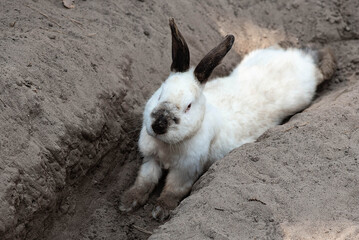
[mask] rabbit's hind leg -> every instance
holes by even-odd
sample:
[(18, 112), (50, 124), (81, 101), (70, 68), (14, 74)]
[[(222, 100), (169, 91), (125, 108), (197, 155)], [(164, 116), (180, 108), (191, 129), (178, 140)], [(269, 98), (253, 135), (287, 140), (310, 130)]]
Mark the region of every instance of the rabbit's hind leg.
[(322, 82), (331, 78), (334, 74), (337, 67), (337, 65), (335, 57), (333, 52), (331, 48), (327, 47), (321, 48), (319, 49), (318, 47), (309, 45), (310, 46), (305, 46), (301, 47), (301, 50), (312, 57), (316, 66), (318, 71), (317, 78), (317, 85), (321, 84)]

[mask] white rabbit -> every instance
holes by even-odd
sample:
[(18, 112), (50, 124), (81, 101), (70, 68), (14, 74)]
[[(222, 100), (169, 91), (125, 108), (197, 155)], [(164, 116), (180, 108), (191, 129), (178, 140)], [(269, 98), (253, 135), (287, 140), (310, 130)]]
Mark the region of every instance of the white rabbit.
[(283, 49), (278, 46), (254, 51), (247, 55), (228, 77), (218, 78), (206, 83), (212, 71), (220, 62), (233, 45), (234, 37), (229, 35), (215, 48), (210, 51), (194, 69), (189, 67), (189, 50), (173, 19), (169, 19), (172, 36), (172, 58), (171, 73), (167, 79), (148, 101), (143, 114), (143, 124), (139, 140), (139, 148), (144, 157), (143, 163), (133, 186), (122, 195), (120, 206), (120, 211), (129, 211), (145, 203), (161, 176), (162, 169), (169, 170), (164, 188), (152, 213), (153, 217), (159, 220), (163, 220), (169, 215), (169, 211), (177, 206), (180, 200), (189, 193), (192, 185), (203, 172), (215, 161), (223, 157), (233, 149), (247, 143), (255, 141), (261, 134), (271, 127), (280, 123), (284, 118), (297, 112), (309, 105), (314, 95), (317, 85), (327, 78), (331, 77), (335, 69), (335, 61), (330, 51), (326, 50), (317, 51), (309, 49), (299, 49), (293, 48)]

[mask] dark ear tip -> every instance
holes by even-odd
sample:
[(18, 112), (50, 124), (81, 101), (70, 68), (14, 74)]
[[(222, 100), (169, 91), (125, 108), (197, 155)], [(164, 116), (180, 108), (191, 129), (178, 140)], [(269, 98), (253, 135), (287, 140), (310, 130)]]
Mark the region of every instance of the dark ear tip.
[(178, 29), (176, 24), (174, 20), (174, 18), (170, 18), (169, 21), (169, 25), (173, 36), (174, 35), (177, 39), (178, 37)]
[(175, 26), (175, 22), (173, 17), (169, 18), (169, 24), (171, 28), (174, 26)]
[(225, 39), (228, 43), (228, 47), (232, 47), (232, 46), (234, 43), (235, 39), (234, 35), (230, 35), (232, 34), (228, 35), (225, 37)]

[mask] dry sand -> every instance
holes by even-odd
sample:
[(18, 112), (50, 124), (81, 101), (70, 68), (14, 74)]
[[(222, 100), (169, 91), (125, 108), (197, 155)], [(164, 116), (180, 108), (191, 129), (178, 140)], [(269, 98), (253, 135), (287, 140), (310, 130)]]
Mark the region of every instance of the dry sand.
[[(359, 2), (355, 0), (345, 1), (236, 1), (232, 0), (184, 1), (161, 2), (148, 0), (130, 1), (111, 0), (103, 1), (77, 0), (73, 9), (66, 9), (59, 0), (1, 0), (0, 6), (0, 239), (147, 239), (153, 231), (152, 239), (359, 239), (359, 189), (359, 146)], [(334, 77), (320, 86), (315, 101), (308, 109), (295, 115), (284, 124), (269, 130), (256, 143), (244, 145), (216, 163), (195, 185), (192, 192), (173, 213), (172, 218), (162, 226), (149, 216), (160, 187), (144, 207), (130, 214), (120, 213), (117, 208), (120, 195), (134, 180), (140, 161), (136, 146), (143, 104), (169, 73), (170, 61), (170, 31), (168, 25), (168, 17), (174, 17), (189, 45), (193, 65), (225, 35), (231, 33), (237, 37), (234, 47), (215, 72), (214, 77), (228, 74), (246, 52), (285, 40), (305, 44), (309, 43), (326, 44), (333, 48), (338, 60), (338, 69)]]

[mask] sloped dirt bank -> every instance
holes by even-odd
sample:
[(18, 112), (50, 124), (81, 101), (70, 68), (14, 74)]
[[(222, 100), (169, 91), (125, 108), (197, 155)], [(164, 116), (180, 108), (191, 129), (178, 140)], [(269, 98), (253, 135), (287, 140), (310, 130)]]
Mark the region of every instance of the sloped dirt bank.
[(209, 238), (222, 239), (244, 237), (301, 239), (322, 234), (328, 239), (340, 236), (355, 236), (357, 229), (356, 189), (358, 172), (355, 158), (358, 154), (357, 121), (357, 102), (359, 16), (357, 1), (332, 1), (324, 4), (313, 1), (278, 2), (262, 1), (205, 1), (160, 3), (152, 1), (76, 1), (75, 9), (65, 9), (59, 1), (15, 1), (5, 0), (0, 2), (0, 130), (0, 239), (144, 239), (160, 225), (149, 217), (155, 195), (151, 198), (150, 203), (134, 213), (124, 215), (116, 210), (120, 194), (133, 182), (140, 160), (135, 147), (141, 119), (141, 106), (168, 73), (170, 58), (170, 38), (167, 18), (175, 17), (190, 47), (193, 65), (226, 34), (233, 33), (237, 39), (233, 50), (217, 70), (216, 75), (227, 74), (244, 53), (256, 47), (267, 46), (282, 40), (304, 43), (312, 42), (331, 45), (338, 57), (339, 64), (336, 76), (321, 87), (315, 103), (306, 111), (296, 116), (284, 125), (270, 130), (257, 143), (244, 146), (216, 164), (197, 184), (191, 196), (183, 201), (173, 218), (153, 235), (152, 239), (185, 238)]

